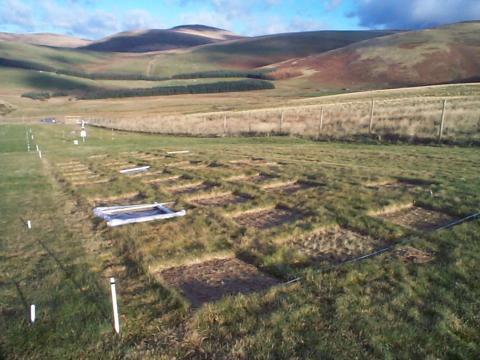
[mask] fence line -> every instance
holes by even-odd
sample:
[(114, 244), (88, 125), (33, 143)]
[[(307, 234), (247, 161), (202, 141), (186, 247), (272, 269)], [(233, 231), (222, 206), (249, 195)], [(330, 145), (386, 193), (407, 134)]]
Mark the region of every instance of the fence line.
[[(167, 115), (151, 114), (140, 116), (106, 116), (98, 117), (85, 114), (81, 117), (94, 125), (115, 129), (166, 134), (178, 134), (200, 136), (231, 136), (249, 134), (282, 134), (308, 136), (314, 138), (345, 138), (364, 135), (382, 137), (418, 138), (444, 141), (480, 141), (480, 98), (468, 96), (443, 98), (423, 96), (419, 97), (380, 99), (369, 99), (347, 102), (285, 106), (283, 107), (239, 111), (211, 112), (183, 115)], [(67, 121), (71, 118), (65, 117)]]

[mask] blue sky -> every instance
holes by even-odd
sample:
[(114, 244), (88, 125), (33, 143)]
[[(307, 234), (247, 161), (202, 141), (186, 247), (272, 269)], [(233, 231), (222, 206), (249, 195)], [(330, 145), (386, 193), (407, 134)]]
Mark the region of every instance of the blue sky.
[(228, 29), (243, 35), (257, 35), (296, 31), (335, 29), (339, 30), (358, 29), (380, 29), (384, 28), (407, 29), (422, 28), (460, 21), (480, 19), (480, 0), (276, 0), (140, 0), (132, 1), (110, 0), (0, 0), (0, 31), (15, 32), (53, 32), (95, 39), (120, 31), (147, 28), (167, 28), (182, 24), (203, 24)]

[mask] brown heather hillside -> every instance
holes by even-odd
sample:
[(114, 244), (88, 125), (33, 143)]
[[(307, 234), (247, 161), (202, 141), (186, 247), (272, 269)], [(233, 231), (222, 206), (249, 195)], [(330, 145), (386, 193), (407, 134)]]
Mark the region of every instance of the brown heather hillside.
[(328, 88), (382, 88), (462, 82), (480, 81), (480, 22), (468, 22), (455, 24), (438, 28), (420, 31), (398, 33), (388, 36), (376, 38), (364, 41), (322, 54), (314, 55), (299, 59), (294, 59), (278, 64), (278, 71), (282, 73), (289, 72), (296, 75), (301, 71), (307, 77), (316, 83), (324, 84)]
[(16, 42), (38, 45), (56, 47), (76, 48), (77, 47), (85, 46), (91, 43), (91, 41), (70, 36), (57, 34), (45, 33), (19, 34), (7, 33), (0, 33), (0, 40)]

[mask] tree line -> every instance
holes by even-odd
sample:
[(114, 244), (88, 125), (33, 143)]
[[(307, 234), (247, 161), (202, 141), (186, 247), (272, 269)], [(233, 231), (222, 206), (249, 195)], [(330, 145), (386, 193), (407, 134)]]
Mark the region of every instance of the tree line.
[(221, 70), (197, 72), (178, 74), (169, 77), (149, 76), (138, 73), (97, 72), (93, 73), (76, 70), (59, 69), (51, 66), (42, 64), (35, 62), (24, 60), (11, 59), (0, 57), (0, 66), (19, 68), (29, 70), (49, 72), (64, 75), (95, 80), (134, 80), (157, 81), (162, 81), (176, 79), (220, 78), (241, 78), (265, 80), (274, 80), (267, 74), (272, 70), (250, 71), (226, 70)]
[(102, 89), (91, 91), (79, 97), (81, 99), (97, 99), (112, 98), (150, 96), (159, 96), (187, 94), (215, 93), (259, 90), (274, 89), (275, 87), (273, 83), (266, 81), (255, 79), (245, 79), (247, 80), (227, 81), (202, 84), (183, 85), (156, 87), (148, 88), (126, 89)]

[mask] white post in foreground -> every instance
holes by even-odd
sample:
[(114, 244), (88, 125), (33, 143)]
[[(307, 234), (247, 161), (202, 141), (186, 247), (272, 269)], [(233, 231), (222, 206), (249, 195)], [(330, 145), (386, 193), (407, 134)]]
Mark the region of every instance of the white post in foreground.
[(120, 332), (119, 320), (118, 311), (117, 301), (115, 284), (115, 280), (112, 276), (110, 279), (111, 288), (112, 300), (113, 311), (114, 321), (114, 328), (116, 333), (119, 334)]
[(31, 220), (28, 220), (27, 223), (28, 230), (29, 229), (33, 228), (32, 227)]
[(35, 322), (36, 311), (35, 306), (34, 304), (31, 304), (30, 309), (30, 320), (32, 324)]
[(42, 157), (42, 153), (39, 149), (38, 153), (40, 160)]

